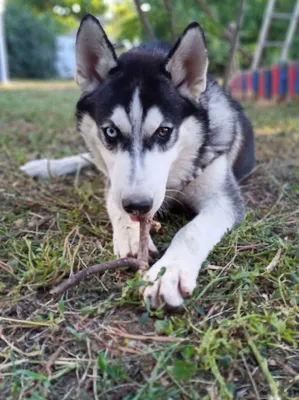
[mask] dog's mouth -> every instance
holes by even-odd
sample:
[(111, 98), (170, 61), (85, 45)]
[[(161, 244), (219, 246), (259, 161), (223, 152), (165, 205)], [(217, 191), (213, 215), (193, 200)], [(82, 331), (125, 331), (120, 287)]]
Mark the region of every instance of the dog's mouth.
[(130, 215), (130, 219), (134, 222), (140, 222), (141, 217), (139, 216), (134, 215)]

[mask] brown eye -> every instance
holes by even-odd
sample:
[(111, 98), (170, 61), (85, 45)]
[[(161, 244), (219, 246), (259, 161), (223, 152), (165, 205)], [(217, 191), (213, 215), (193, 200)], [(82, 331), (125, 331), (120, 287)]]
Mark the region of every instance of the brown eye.
[(167, 140), (170, 136), (173, 130), (173, 128), (167, 127), (159, 127), (156, 132), (157, 136), (161, 139), (163, 140)]

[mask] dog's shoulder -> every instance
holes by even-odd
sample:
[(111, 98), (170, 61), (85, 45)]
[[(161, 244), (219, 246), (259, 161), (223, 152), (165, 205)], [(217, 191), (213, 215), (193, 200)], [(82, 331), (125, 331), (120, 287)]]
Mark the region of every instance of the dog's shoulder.
[(200, 167), (206, 167), (212, 161), (223, 154), (230, 154), (238, 142), (242, 142), (244, 134), (244, 126), (250, 124), (245, 114), (241, 105), (231, 97), (229, 93), (219, 86), (212, 76), (208, 76), (206, 91), (203, 92), (199, 102), (199, 108), (205, 110), (207, 120), (204, 143), (199, 152), (198, 162)]

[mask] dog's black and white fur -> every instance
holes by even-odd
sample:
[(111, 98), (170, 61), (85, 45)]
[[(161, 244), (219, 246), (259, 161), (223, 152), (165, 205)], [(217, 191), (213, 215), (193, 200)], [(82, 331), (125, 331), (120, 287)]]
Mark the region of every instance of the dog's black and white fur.
[[(153, 282), (144, 289), (143, 296), (149, 298), (152, 306), (156, 307), (161, 299), (171, 306), (180, 306), (185, 296), (191, 294), (195, 287), (199, 270), (209, 253), (226, 232), (242, 221), (245, 211), (238, 183), (249, 175), (254, 165), (254, 149), (252, 128), (241, 107), (207, 75), (208, 57), (203, 31), (197, 22), (190, 24), (172, 49), (158, 42), (145, 44), (126, 52), (117, 58), (113, 48), (97, 19), (88, 14), (82, 21), (77, 35), (76, 50), (77, 71), (76, 80), (82, 92), (76, 111), (78, 127), (91, 153), (57, 160), (46, 160), (32, 161), (21, 168), (31, 176), (47, 176), (50, 168), (51, 175), (61, 175), (75, 171), (79, 165), (84, 166), (91, 160), (108, 178), (107, 208), (113, 227), (114, 253), (120, 257), (137, 253), (139, 238), (139, 225), (136, 221), (140, 215), (154, 216), (164, 202), (171, 199), (189, 205), (197, 215), (193, 220), (179, 230), (162, 258), (152, 266), (145, 276), (146, 280)], [(155, 245), (150, 240), (150, 250), (155, 251)], [(164, 274), (158, 274), (163, 266), (167, 269)]]

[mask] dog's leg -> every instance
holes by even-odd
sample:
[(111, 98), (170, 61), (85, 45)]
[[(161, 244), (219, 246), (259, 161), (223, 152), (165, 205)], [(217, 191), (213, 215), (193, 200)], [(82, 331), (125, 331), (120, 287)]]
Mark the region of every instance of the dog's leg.
[[(161, 299), (169, 305), (174, 307), (182, 304), (185, 297), (191, 295), (196, 285), (196, 280), (201, 266), (214, 246), (220, 241), (225, 232), (233, 228), (235, 224), (241, 221), (244, 216), (244, 206), (238, 187), (227, 160), (226, 156), (221, 156), (205, 169), (202, 175), (188, 185), (184, 192), (189, 200), (191, 205), (199, 214), (176, 234), (170, 246), (164, 255), (145, 275), (145, 280), (153, 282), (153, 286), (147, 286), (144, 291), (144, 298), (149, 299), (153, 308), (157, 307)], [(164, 266), (165, 270), (163, 275), (159, 273)]]
[[(114, 202), (111, 197), (108, 191), (107, 202), (107, 210), (112, 224), (113, 230), (113, 242), (114, 254), (119, 258), (130, 256), (137, 256), (139, 245), (139, 223), (131, 220), (128, 214), (120, 209)], [(157, 252), (157, 250), (151, 238), (150, 237), (149, 244), (149, 248), (151, 252)]]
[(27, 163), (20, 167), (20, 170), (30, 177), (54, 177), (61, 176), (74, 173), (79, 169), (86, 167), (91, 164), (93, 164), (92, 159), (90, 153), (84, 153), (79, 155), (66, 157), (59, 159), (48, 159), (34, 160)]

